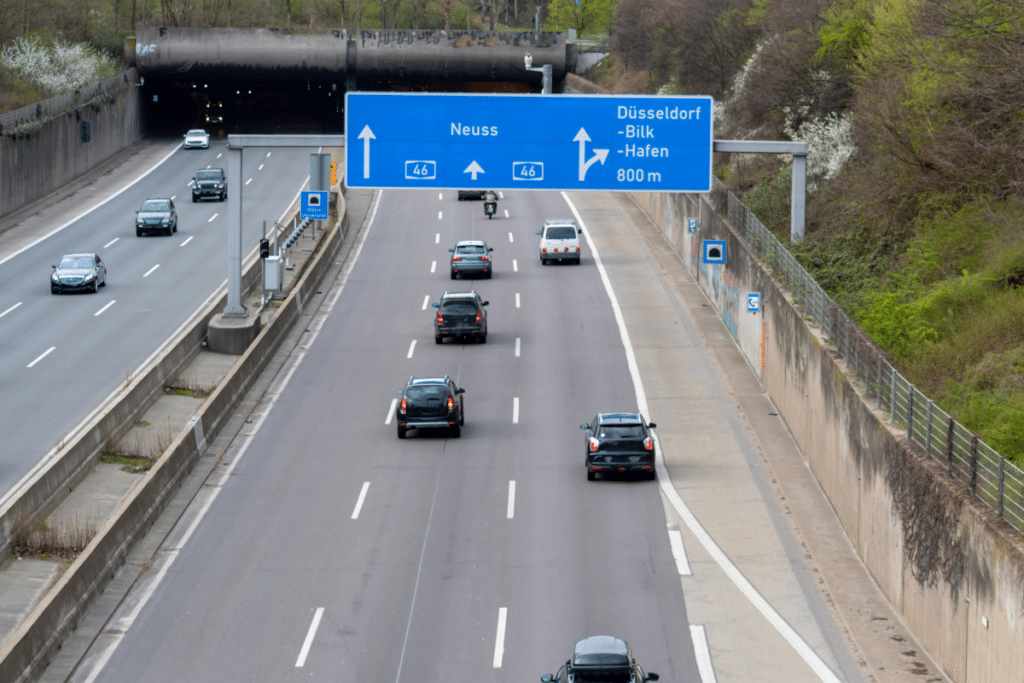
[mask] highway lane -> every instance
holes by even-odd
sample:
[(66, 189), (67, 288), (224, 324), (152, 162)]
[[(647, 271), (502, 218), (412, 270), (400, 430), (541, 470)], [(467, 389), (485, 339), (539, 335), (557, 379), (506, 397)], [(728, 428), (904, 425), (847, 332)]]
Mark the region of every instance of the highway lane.
[[(34, 244), (5, 256), (0, 263), (0, 347), (0, 391), (5, 398), (0, 427), (5, 436), (0, 453), (0, 500), (109, 394), (126, 381), (141, 365), (225, 280), (227, 272), (227, 202), (191, 202), (190, 181), (198, 168), (228, 166), (223, 141), (206, 150), (174, 150), (163, 162), (120, 194)], [(256, 247), (264, 219), (272, 224), (293, 200), (308, 175), (308, 150), (253, 150), (244, 154), (243, 245), (247, 251)], [(108, 267), (108, 285), (97, 294), (51, 295), (48, 280), (51, 268), (63, 254), (86, 251), (97, 251)], [(173, 196), (178, 212), (178, 232), (171, 236), (135, 237), (134, 214), (146, 197)]]

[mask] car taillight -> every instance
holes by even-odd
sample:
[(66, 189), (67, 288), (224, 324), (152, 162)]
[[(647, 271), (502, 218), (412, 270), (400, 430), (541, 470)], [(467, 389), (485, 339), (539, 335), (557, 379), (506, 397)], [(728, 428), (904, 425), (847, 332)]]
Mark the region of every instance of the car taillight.
[(482, 321), (482, 313), (481, 311), (477, 311), (475, 315), (475, 321), (478, 323)]
[(437, 322), (438, 324), (442, 324), (444, 323), (443, 318), (441, 311), (438, 311), (437, 318)]
[(553, 252), (557, 253), (558, 252), (558, 248), (556, 246), (553, 250)]
[(590, 451), (594, 451), (598, 450), (599, 444), (598, 440), (592, 437), (589, 440), (590, 444), (589, 449), (590, 447)]
[(459, 256), (454, 256), (452, 259), (452, 261), (460, 261), (461, 259), (461, 257)]
[(405, 414), (407, 409), (407, 400), (404, 396), (401, 400), (400, 408), (400, 412), (401, 414)]
[(547, 252), (547, 248), (542, 248), (541, 251), (542, 253), (546, 253)]
[(483, 256), (479, 258), (481, 259), (479, 260), (485, 261), (489, 261), (489, 257), (487, 256)]
[(653, 448), (653, 443), (652, 438), (649, 436), (644, 439), (644, 446), (646, 450), (652, 450)]
[(580, 248), (578, 247), (576, 247), (576, 252), (579, 252), (580, 250)]
[(454, 409), (454, 401), (452, 397), (447, 398), (447, 409), (450, 411)]

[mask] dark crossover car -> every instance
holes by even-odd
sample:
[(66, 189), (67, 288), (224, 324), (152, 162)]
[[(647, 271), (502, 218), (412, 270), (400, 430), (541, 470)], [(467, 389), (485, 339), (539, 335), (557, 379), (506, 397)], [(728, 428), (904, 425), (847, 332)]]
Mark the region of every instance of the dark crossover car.
[(222, 202), (226, 200), (227, 196), (227, 182), (223, 169), (217, 168), (200, 169), (196, 174), (193, 180), (192, 193), (192, 201), (195, 203), (201, 199), (214, 198)]
[(51, 293), (56, 294), (74, 291), (87, 291), (98, 292), (99, 288), (106, 285), (107, 272), (105, 266), (99, 256), (94, 253), (65, 254), (58, 264), (54, 266), (50, 281)]
[(487, 191), (482, 189), (480, 190), (459, 190), (457, 195), (459, 201), (468, 200), (483, 200)]
[(461, 435), (461, 428), (464, 424), (463, 388), (458, 388), (449, 375), (439, 378), (420, 378), (410, 377), (405, 388), (398, 391), (400, 399), (396, 406), (397, 435), (399, 439), (405, 439), (408, 429), (430, 428), (447, 430), (451, 437), (458, 439)]
[(168, 198), (152, 198), (146, 200), (137, 212), (136, 225), (136, 235), (140, 236), (152, 232), (160, 233), (170, 236), (177, 231), (177, 214), (173, 201)]
[(455, 247), (448, 250), (451, 254), (450, 266), (451, 280), (461, 276), (480, 274), (489, 279), (492, 275), (492, 262), (489, 255), (493, 248), (488, 247), (484, 240), (464, 240), (456, 243)]
[(541, 677), (542, 683), (642, 683), (659, 680), (659, 675), (653, 672), (646, 673), (634, 660), (630, 647), (624, 640), (610, 636), (597, 635), (582, 640), (576, 643), (571, 660), (567, 661), (555, 675), (548, 674)]
[(484, 308), (489, 305), (489, 301), (483, 301), (475, 291), (455, 293), (445, 292), (438, 303), (431, 304), (438, 310), (434, 321), (435, 342), (441, 345), (445, 337), (458, 338), (473, 338), (482, 343), (486, 343), (487, 331), (487, 314)]
[(647, 423), (640, 413), (598, 413), (589, 424), (581, 424), (580, 428), (586, 432), (585, 443), (587, 479), (593, 481), (599, 471), (604, 476), (610, 474), (638, 474), (652, 480), (656, 477), (654, 445), (650, 430), (656, 428), (655, 423)]

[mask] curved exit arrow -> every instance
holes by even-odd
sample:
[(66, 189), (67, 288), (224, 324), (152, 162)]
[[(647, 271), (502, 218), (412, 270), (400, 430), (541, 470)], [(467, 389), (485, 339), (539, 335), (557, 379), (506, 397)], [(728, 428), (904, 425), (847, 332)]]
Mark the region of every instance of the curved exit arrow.
[(590, 160), (585, 160), (585, 150), (586, 142), (592, 141), (582, 126), (578, 133), (573, 139), (574, 142), (579, 142), (579, 179), (581, 182), (585, 180), (586, 172), (595, 162), (599, 161), (603, 165), (610, 151), (609, 149), (594, 149), (595, 154)]
[(376, 138), (369, 126), (365, 125), (363, 130), (357, 137), (364, 140), (363, 159), (363, 178), (369, 178), (370, 174), (370, 140)]

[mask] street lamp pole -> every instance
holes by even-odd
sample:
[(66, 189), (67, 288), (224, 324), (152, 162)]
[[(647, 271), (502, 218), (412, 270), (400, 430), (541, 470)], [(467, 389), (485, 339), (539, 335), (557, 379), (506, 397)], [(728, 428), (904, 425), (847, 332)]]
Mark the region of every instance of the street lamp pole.
[(527, 71), (536, 72), (540, 72), (543, 74), (542, 81), (542, 94), (548, 95), (552, 94), (552, 64), (545, 64), (537, 68), (532, 67), (533, 61), (532, 53), (527, 52), (524, 56), (525, 67)]

